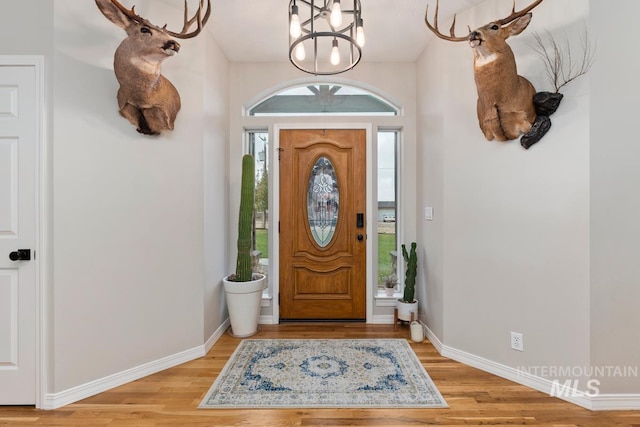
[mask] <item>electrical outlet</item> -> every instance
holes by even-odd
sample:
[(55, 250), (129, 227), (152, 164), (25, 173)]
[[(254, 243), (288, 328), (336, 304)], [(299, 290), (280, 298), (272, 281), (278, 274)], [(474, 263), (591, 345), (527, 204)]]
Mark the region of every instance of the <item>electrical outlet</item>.
[(524, 351), (523, 334), (515, 332), (511, 332), (511, 348), (514, 350), (520, 351)]

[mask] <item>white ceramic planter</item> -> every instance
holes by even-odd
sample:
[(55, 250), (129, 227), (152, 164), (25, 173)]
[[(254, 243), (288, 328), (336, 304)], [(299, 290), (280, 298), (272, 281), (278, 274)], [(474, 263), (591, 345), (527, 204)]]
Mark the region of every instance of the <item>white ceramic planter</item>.
[(415, 320), (411, 322), (410, 327), (410, 333), (411, 339), (413, 342), (420, 343), (424, 340), (424, 333), (423, 328), (421, 323)]
[(257, 333), (258, 329), (262, 296), (262, 292), (265, 285), (265, 275), (259, 274), (254, 274), (255, 280), (247, 282), (239, 282), (229, 281), (226, 276), (223, 281), (229, 313), (231, 328), (231, 335), (238, 338), (243, 338), (251, 336)]
[(399, 320), (407, 321), (411, 321), (411, 313), (414, 313), (414, 320), (416, 320), (418, 316), (418, 303), (417, 299), (414, 303), (406, 303), (399, 299), (397, 300), (398, 316)]

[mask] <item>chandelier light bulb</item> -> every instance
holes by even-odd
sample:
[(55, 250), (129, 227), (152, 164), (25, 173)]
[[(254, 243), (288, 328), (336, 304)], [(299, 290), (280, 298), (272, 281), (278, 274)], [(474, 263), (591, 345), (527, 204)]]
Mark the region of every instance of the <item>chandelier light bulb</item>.
[(366, 41), (363, 26), (363, 22), (362, 18), (358, 18), (357, 20), (356, 29), (356, 41), (359, 46), (362, 47), (364, 46)]
[(306, 58), (306, 54), (303, 43), (300, 43), (296, 46), (295, 51), (295, 56), (298, 61), (302, 61)]
[(330, 16), (330, 24), (335, 28), (336, 28), (342, 25), (342, 13), (340, 4), (340, 0), (334, 0), (333, 3)]
[(301, 26), (298, 13), (298, 6), (293, 4), (291, 12), (290, 33), (291, 37), (297, 39), (302, 33)]
[(340, 55), (338, 47), (338, 41), (334, 39), (332, 43), (333, 46), (331, 52), (330, 60), (331, 64), (335, 66), (339, 64), (340, 62)]

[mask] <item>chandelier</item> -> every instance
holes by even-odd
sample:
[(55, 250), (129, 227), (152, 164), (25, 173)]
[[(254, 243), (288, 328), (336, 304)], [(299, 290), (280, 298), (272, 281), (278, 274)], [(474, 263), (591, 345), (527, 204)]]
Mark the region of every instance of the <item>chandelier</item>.
[(294, 66), (307, 73), (317, 75), (332, 75), (345, 72), (355, 67), (361, 59), (362, 49), (365, 43), (360, 0), (344, 0), (344, 3), (352, 4), (352, 9), (343, 9), (340, 0), (291, 0), (289, 6), (289, 59)]

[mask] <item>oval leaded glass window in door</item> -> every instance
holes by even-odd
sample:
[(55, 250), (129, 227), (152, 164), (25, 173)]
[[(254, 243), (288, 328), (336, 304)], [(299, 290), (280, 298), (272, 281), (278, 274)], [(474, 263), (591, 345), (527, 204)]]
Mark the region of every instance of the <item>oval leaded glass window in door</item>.
[(309, 225), (311, 233), (318, 246), (325, 247), (330, 243), (335, 232), (338, 218), (339, 204), (339, 190), (334, 166), (328, 158), (323, 156), (316, 161), (312, 169), (309, 177), (307, 195), (307, 209)]

